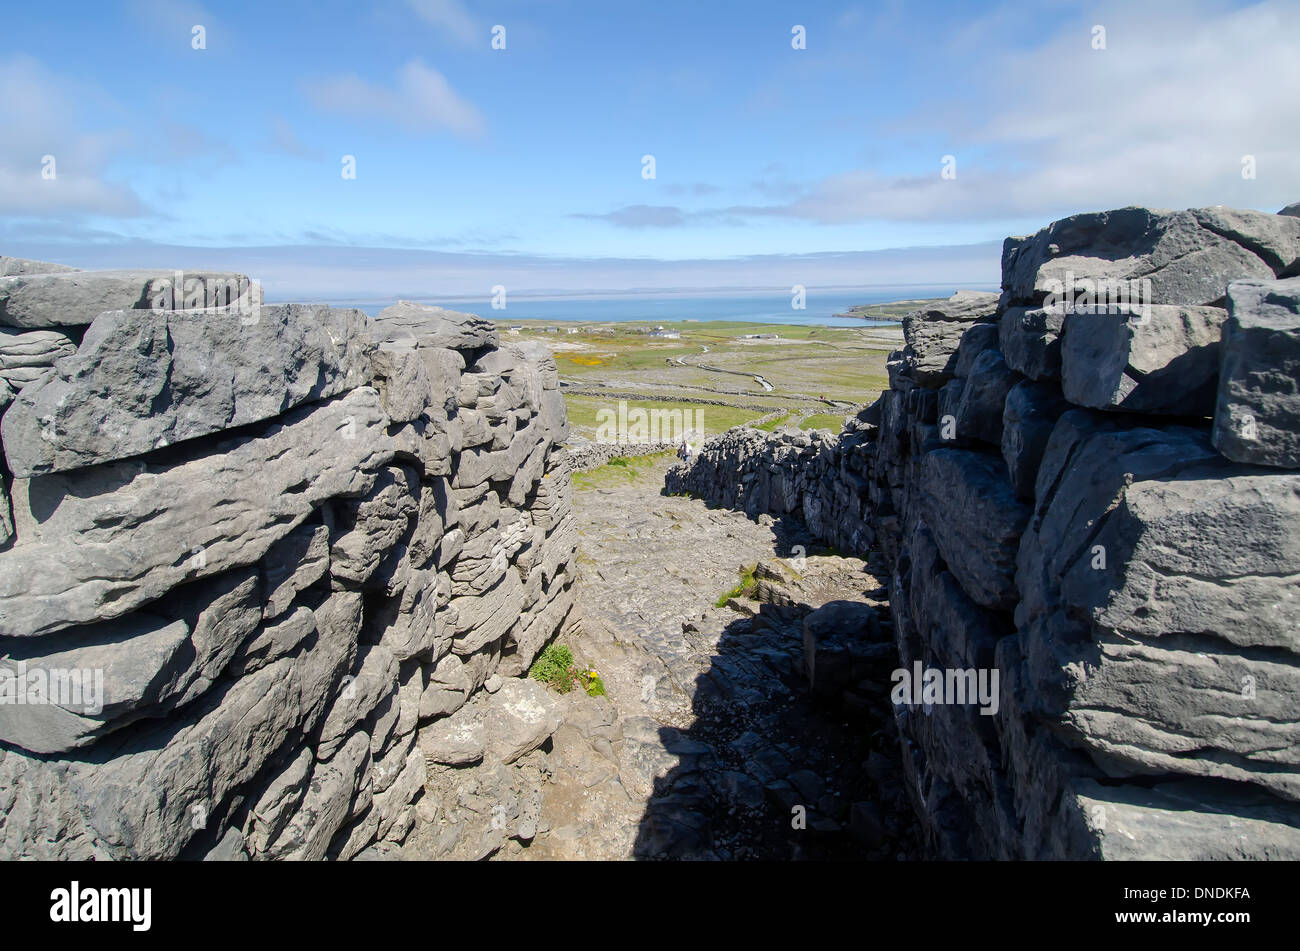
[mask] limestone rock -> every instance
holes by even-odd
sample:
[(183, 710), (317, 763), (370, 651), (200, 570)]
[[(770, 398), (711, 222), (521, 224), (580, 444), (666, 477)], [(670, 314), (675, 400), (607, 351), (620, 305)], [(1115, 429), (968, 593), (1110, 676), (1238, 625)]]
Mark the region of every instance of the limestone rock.
[(23, 389), (2, 422), (5, 454), (11, 470), (19, 477), (69, 470), (121, 459), (224, 430), (267, 420), (305, 403), (324, 400), (370, 382), (369, 344), (363, 312), (294, 304), (261, 308), (257, 320), (223, 311), (116, 310), (98, 315), (74, 355), (60, 359), (53, 374)]
[(1031, 379), (1043, 382), (1059, 381), (1061, 376), (1060, 334), (1064, 323), (1065, 314), (1058, 310), (1043, 308), (1008, 307), (999, 321), (1000, 348), (1008, 365), (1017, 372)]
[(1009, 390), (1004, 404), (1001, 449), (1012, 486), (1017, 496), (1023, 499), (1032, 499), (1039, 465), (1055, 422), (1069, 407), (1057, 387), (1025, 379)]
[(436, 306), (423, 305), (407, 301), (399, 301), (376, 315), (375, 339), (406, 344), (420, 348), (444, 348), (465, 352), (498, 345), (498, 337), (495, 325), (474, 315), (449, 310)]
[(1213, 434), (1214, 447), (1231, 460), (1287, 468), (1300, 468), (1300, 277), (1281, 281), (1257, 283), (1235, 282), (1228, 288), (1229, 316), (1223, 327), (1222, 356)]
[(1211, 416), (1218, 380), (1220, 330), (1228, 314), (1222, 308), (1153, 305), (1140, 315), (1075, 313), (1065, 316), (1061, 356), (1064, 396), (1075, 404), (1098, 409), (1184, 416)]
[(1082, 281), (1150, 281), (1150, 304), (1215, 305), (1222, 301), (1228, 281), (1245, 278), (1272, 279), (1283, 269), (1273, 266), (1283, 261), (1288, 268), (1300, 255), (1300, 223), (1292, 223), (1287, 217), (1254, 212), (1201, 209), (1173, 212), (1134, 207), (1076, 215), (1056, 221), (1029, 238), (1009, 239), (1003, 255), (1003, 288), (1007, 303), (1035, 305), (1072, 278), (1076, 285)]
[(21, 389), (40, 378), (58, 359), (75, 353), (77, 348), (69, 337), (56, 331), (37, 331), (19, 332), (0, 327), (0, 377), (16, 388)]
[(111, 464), (12, 483), (17, 541), (0, 555), (0, 635), (21, 636), (50, 632), (74, 624), (120, 616), (157, 598), (181, 582), (256, 562), (328, 497), (365, 494), (394, 452), (375, 390), (362, 387), (326, 404), (300, 408), (279, 420), (215, 446), (198, 447), (177, 460)]
[(971, 599), (982, 606), (1006, 610), (1015, 606), (1017, 598), (1014, 576), (1020, 537), (1029, 518), (1029, 508), (1015, 497), (1000, 457), (956, 449), (939, 449), (924, 455), (920, 475), (921, 509), (948, 567)]
[(1007, 394), (1022, 378), (1008, 367), (1000, 351), (996, 349), (985, 349), (972, 360), (969, 374), (963, 379), (953, 412), (957, 437), (972, 439), (996, 446), (1001, 444), (1003, 410)]
[[(239, 301), (251, 306), (261, 304), (260, 291), (245, 275), (222, 272), (195, 271), (183, 272), (131, 270), (85, 271), (36, 272), (0, 278), (0, 325), (38, 329), (65, 326), (88, 326), (100, 313), (125, 309), (152, 310), (194, 310)], [(175, 286), (179, 274), (182, 284)]]
[(559, 699), (542, 684), (530, 679), (509, 678), (505, 681), (499, 690), (484, 699), (483, 723), (486, 733), (485, 759), (508, 764), (543, 744), (559, 726), (562, 718)]
[(484, 722), (469, 716), (454, 716), (435, 721), (420, 732), (420, 747), (429, 761), (440, 764), (456, 766), (479, 761), (483, 759), (486, 748), (486, 736)]
[(0, 256), (0, 277), (14, 276), (31, 274), (62, 273), (75, 271), (79, 269), (66, 265), (12, 257)]
[(971, 324), (992, 319), (997, 305), (997, 295), (983, 292), (959, 291), (946, 301), (933, 307), (908, 314), (903, 321), (906, 345), (902, 353), (902, 372), (921, 386), (936, 387), (951, 377), (955, 372), (957, 351), (964, 333)]

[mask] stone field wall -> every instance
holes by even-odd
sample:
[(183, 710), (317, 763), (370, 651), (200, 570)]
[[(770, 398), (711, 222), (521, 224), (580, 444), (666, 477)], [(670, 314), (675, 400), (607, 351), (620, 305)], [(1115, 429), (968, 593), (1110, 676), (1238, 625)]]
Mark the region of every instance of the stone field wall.
[(503, 345), (491, 323), (443, 309), (400, 303), (371, 319), (358, 310), (262, 303), (254, 283), (240, 275), (78, 271), (52, 264), (0, 257), (0, 429), (5, 464), (0, 489), (0, 858), (363, 858), (408, 834), (427, 771), (416, 730), (457, 712), (492, 675), (518, 676), (571, 615), (577, 539), (571, 508), (566, 420), (555, 365), (542, 347)]
[[(900, 669), (997, 671), (1000, 688), (997, 712), (987, 716), (970, 704), (894, 704), (911, 795), (933, 853), (950, 858), (1300, 858), (1300, 218), (1216, 207), (1173, 213), (1134, 208), (1070, 217), (1004, 245), (1001, 295), (965, 293), (904, 319), (905, 348), (890, 358), (890, 388), (837, 436), (733, 430), (708, 442), (695, 463), (669, 470), (667, 490), (693, 492), (718, 504), (804, 519), (817, 536), (847, 551), (885, 559)], [(1141, 288), (1142, 307), (1090, 313), (1084, 294), (1103, 285)]]

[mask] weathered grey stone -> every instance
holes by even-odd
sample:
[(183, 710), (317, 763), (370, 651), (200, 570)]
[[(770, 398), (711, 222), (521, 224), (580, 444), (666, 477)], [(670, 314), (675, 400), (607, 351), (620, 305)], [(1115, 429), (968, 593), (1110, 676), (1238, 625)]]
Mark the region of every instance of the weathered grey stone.
[(1300, 469), (1300, 277), (1281, 281), (1260, 283), (1234, 282), (1228, 292), (1229, 316), (1223, 327), (1219, 386), (1214, 414), (1213, 446), (1233, 461)]
[(469, 708), (462, 708), (463, 715), (455, 715), (433, 722), (420, 731), (419, 747), (430, 762), (446, 765), (462, 765), (483, 760), (486, 748), (486, 734), (483, 721), (469, 714)]
[(450, 606), (456, 613), (457, 619), (452, 647), (453, 652), (462, 656), (474, 653), (489, 643), (497, 640), (507, 633), (519, 616), (522, 606), (523, 586), (517, 572), (512, 569), (506, 571), (497, 585), (482, 594), (453, 598)]
[(1025, 499), (1033, 499), (1037, 471), (1056, 420), (1070, 407), (1055, 386), (1025, 379), (1009, 390), (1004, 405), (1001, 448), (1011, 484), (1018, 497)]
[(419, 348), (444, 348), (465, 352), (498, 345), (498, 337), (495, 325), (474, 315), (448, 310), (437, 306), (423, 305), (407, 301), (400, 301), (377, 314), (374, 332), (376, 339), (395, 342), (407, 342)]
[(1228, 313), (1221, 308), (1152, 305), (1139, 315), (1073, 313), (1065, 316), (1061, 352), (1063, 391), (1067, 399), (1076, 404), (1097, 409), (1186, 416), (1211, 416), (1218, 382), (1220, 332)]
[(350, 736), (334, 758), (328, 762), (318, 762), (313, 766), (307, 790), (300, 805), (280, 834), (272, 839), (267, 849), (266, 857), (274, 859), (316, 861), (324, 858), (334, 835), (348, 820), (370, 765), (369, 736), (362, 731), (357, 731)]
[(249, 673), (291, 652), (317, 630), (314, 612), (304, 604), (297, 609), (267, 623), (241, 647), (232, 666), (233, 671), (241, 675)]
[(265, 853), (272, 840), (276, 839), (284, 829), (298, 808), (306, 792), (314, 761), (311, 749), (303, 748), (289, 760), (283, 769), (272, 777), (250, 809), (246, 838), (250, 849), (255, 856)]
[(984, 349), (973, 360), (968, 374), (962, 381), (953, 412), (956, 434), (959, 438), (976, 440), (999, 447), (1002, 437), (1002, 416), (1007, 393), (1023, 378), (1009, 368), (998, 349)]
[[(0, 739), (36, 753), (55, 753), (88, 744), (104, 722), (156, 699), (166, 688), (166, 678), (190, 632), (185, 622), (138, 614), (107, 624), (69, 632), (74, 640), (59, 635), (38, 639), (27, 639), (7, 649), (0, 668)], [(97, 639), (86, 643), (87, 632)]]
[(15, 276), (19, 275), (68, 272), (77, 271), (77, 268), (61, 264), (12, 257), (0, 256), (0, 277)]
[(922, 386), (937, 387), (954, 375), (958, 348), (965, 332), (973, 323), (991, 320), (997, 305), (997, 295), (983, 292), (959, 291), (946, 301), (933, 307), (908, 314), (902, 319), (906, 345), (902, 353), (900, 371)]
[(410, 347), (381, 346), (371, 357), (375, 384), (381, 395), (386, 412), (394, 422), (407, 422), (417, 419), (431, 404), (433, 393), (424, 360)]
[(364, 586), (372, 579), (380, 565), (408, 531), (417, 511), (419, 494), (419, 481), (414, 471), (406, 467), (389, 466), (377, 474), (372, 490), (362, 499), (348, 499), (333, 503), (335, 522), (334, 536), (330, 549), (330, 574), (335, 581), (350, 586)]
[(835, 671), (826, 669), (834, 663), (837, 652), (826, 651), (828, 641), (834, 638), (870, 641), (875, 639), (878, 625), (873, 608), (863, 602), (843, 601), (829, 601), (803, 618), (803, 665), (810, 689), (816, 692), (822, 691), (822, 681), (848, 679), (835, 677)]
[(11, 503), (8, 493), (4, 485), (4, 480), (0, 478), (0, 550), (13, 538), (14, 532)]
[(1222, 788), (1186, 781), (1166, 782), (1148, 786), (1106, 784), (1084, 779), (1075, 782), (1062, 812), (1077, 815), (1097, 841), (1097, 857), (1109, 861), (1231, 861), (1269, 859), (1295, 861), (1300, 855), (1300, 831), (1295, 824), (1295, 813), (1268, 796), (1239, 796), (1225, 800)]
[(58, 359), (75, 353), (77, 348), (67, 336), (56, 331), (36, 331), (20, 332), (0, 327), (0, 378), (17, 388), (22, 388), (40, 378)]
[(6, 856), (174, 859), (197, 833), (195, 815), (204, 815), (237, 787), (252, 780), (282, 745), (302, 730), (310, 730), (318, 720), (328, 688), (349, 661), (354, 643), (346, 640), (347, 627), (329, 619), (314, 649), (302, 655), (283, 658), (255, 673), (210, 691), (179, 720), (167, 721), (143, 731), (124, 731), (101, 740), (84, 758), (38, 762), (10, 750), (0, 764), (6, 788), (11, 781), (33, 785), (43, 796), (7, 813), (4, 835)]
[(1009, 367), (1029, 378), (1043, 382), (1059, 381), (1061, 376), (1060, 334), (1064, 323), (1064, 312), (1041, 308), (1010, 307), (1004, 312), (999, 322), (1000, 348)]
[(500, 689), (483, 700), (483, 723), (486, 734), (485, 760), (509, 764), (541, 745), (558, 729), (562, 718), (559, 699), (542, 684), (530, 679), (509, 678), (503, 683)]
[(371, 627), (378, 642), (390, 650), (399, 661), (418, 658), (428, 661), (435, 659), (450, 650), (452, 631), (445, 629), (439, 614), (439, 576), (435, 569), (416, 571), (399, 596), (376, 607), (370, 620)]
[(542, 609), (529, 618), (525, 624), (513, 627), (505, 645), (499, 672), (504, 677), (517, 677), (525, 675), (543, 647), (563, 631), (563, 627), (575, 601), (575, 594), (572, 586), (553, 585), (553, 590), (546, 592), (548, 599)]
[(315, 750), (318, 760), (328, 760), (336, 752), (355, 727), (374, 711), (384, 699), (395, 694), (398, 688), (398, 663), (390, 651), (380, 645), (362, 645), (357, 652), (357, 664), (353, 672), (342, 679), (326, 715)]
[(139, 455), (158, 448), (275, 417), (305, 403), (326, 399), (370, 382), (370, 342), (365, 330), (367, 317), (360, 311), (294, 304), (260, 308), (257, 319), (221, 311), (118, 310), (100, 314), (91, 325), (75, 355), (62, 358), (48, 377), (24, 388), (2, 421), (4, 448), (9, 467), (19, 477), (69, 470)]
[(940, 449), (925, 454), (921, 462), (920, 506), (946, 564), (971, 599), (984, 607), (1007, 610), (1016, 604), (1015, 563), (1020, 537), (1029, 518), (1029, 509), (1013, 493), (1001, 457), (957, 449)]
[(44, 634), (73, 624), (120, 616), (157, 598), (181, 582), (256, 562), (328, 497), (365, 494), (394, 452), (375, 390), (362, 387), (327, 404), (301, 408), (255, 432), (212, 446), (197, 447), (179, 461), (118, 463), (12, 483), (17, 541), (0, 555), (0, 635)]
[(1283, 711), (1300, 703), (1300, 642), (1292, 621), (1299, 594), (1300, 475), (1233, 465), (1213, 453), (1203, 432), (1182, 427), (1127, 429), (1102, 424), (1077, 411), (1063, 417), (1050, 442), (1039, 484), (1039, 512), (1021, 548), (1018, 580), (1024, 599), (1016, 614), (1035, 703), (1043, 714), (1059, 718), (1062, 734), (1087, 749), (1110, 775), (1184, 774), (1256, 784), (1291, 799), (1300, 799), (1300, 765), (1295, 724)]
[(1109, 211), (1076, 215), (1052, 223), (1028, 239), (1009, 239), (1003, 258), (1003, 287), (1007, 303), (1033, 305), (1072, 282), (1111, 282), (1150, 281), (1150, 304), (1217, 305), (1229, 281), (1244, 278), (1271, 279), (1279, 274), (1269, 262), (1300, 256), (1300, 223), (1292, 223), (1286, 217), (1253, 212), (1202, 209), (1174, 212), (1131, 207)]
[(329, 570), (329, 527), (319, 524), (303, 524), (272, 544), (259, 564), (264, 602), (263, 617), (269, 621), (286, 611), (299, 593), (322, 579)]
[[(0, 706), (0, 739), (38, 753), (54, 753), (86, 746), (106, 733), (123, 727), (142, 716), (160, 716), (197, 698), (224, 671), (242, 641), (255, 630), (261, 617), (255, 573), (245, 569), (183, 587), (147, 610), (113, 621), (76, 627), (46, 637), (5, 640), (0, 689), (9, 699)], [(11, 674), (25, 669), (29, 675), (44, 670), (29, 684)], [(31, 699), (38, 687), (42, 692), (38, 700)]]
[(432, 717), (452, 714), (465, 703), (474, 686), (462, 660), (454, 654), (448, 654), (440, 659), (429, 672), (428, 683), (421, 694), (418, 718), (425, 720)]
[(958, 349), (954, 372), (956, 377), (965, 378), (971, 374), (974, 362), (986, 350), (999, 348), (999, 325), (995, 323), (978, 323), (967, 328), (962, 337)]
[[(89, 325), (100, 313), (125, 309), (174, 310), (193, 310), (239, 302), (245, 310), (261, 304), (260, 288), (244, 275), (225, 272), (192, 271), (183, 272), (133, 270), (25, 273), (0, 279), (0, 325), (31, 328)], [(178, 274), (183, 282), (177, 287)]]

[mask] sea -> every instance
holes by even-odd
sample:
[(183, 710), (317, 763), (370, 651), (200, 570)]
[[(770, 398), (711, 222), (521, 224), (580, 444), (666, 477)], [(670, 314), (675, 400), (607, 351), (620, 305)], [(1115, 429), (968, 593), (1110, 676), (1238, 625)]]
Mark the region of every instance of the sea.
[[(503, 325), (513, 320), (662, 323), (684, 321), (726, 321), (825, 326), (868, 326), (895, 322), (836, 317), (854, 306), (914, 299), (949, 297), (957, 288), (937, 285), (876, 286), (857, 289), (807, 290), (803, 309), (794, 309), (791, 293), (774, 291), (699, 295), (668, 293), (663, 294), (554, 297), (507, 296), (505, 308), (493, 309), (489, 298), (448, 298), (415, 300), (477, 314)], [(373, 316), (395, 301), (391, 300), (355, 299), (328, 301), (334, 307), (358, 307)], [(963, 285), (964, 290), (997, 290), (997, 285)]]

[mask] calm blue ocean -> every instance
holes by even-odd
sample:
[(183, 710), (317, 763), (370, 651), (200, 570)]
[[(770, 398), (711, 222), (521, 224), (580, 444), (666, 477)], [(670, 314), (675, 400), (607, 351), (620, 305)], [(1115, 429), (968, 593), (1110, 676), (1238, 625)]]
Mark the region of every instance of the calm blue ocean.
[[(489, 299), (432, 299), (421, 301), (478, 314), (504, 325), (512, 320), (652, 322), (659, 323), (688, 320), (709, 321), (739, 321), (836, 326), (866, 326), (877, 322), (832, 316), (856, 305), (949, 296), (957, 289), (949, 286), (880, 286), (855, 290), (807, 291), (805, 310), (792, 310), (791, 295), (771, 292), (723, 296), (688, 296), (684, 295), (551, 298), (507, 297), (507, 308), (493, 311)], [(345, 300), (329, 302), (336, 307), (358, 307), (373, 316), (394, 301), (388, 300)], [(970, 285), (967, 290), (997, 290), (996, 286)]]

